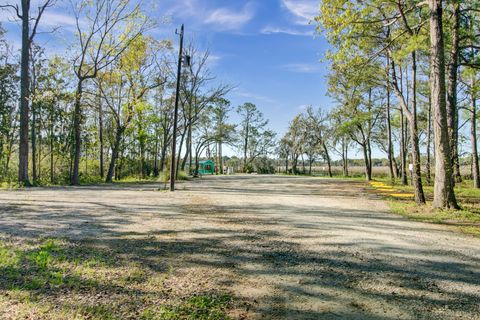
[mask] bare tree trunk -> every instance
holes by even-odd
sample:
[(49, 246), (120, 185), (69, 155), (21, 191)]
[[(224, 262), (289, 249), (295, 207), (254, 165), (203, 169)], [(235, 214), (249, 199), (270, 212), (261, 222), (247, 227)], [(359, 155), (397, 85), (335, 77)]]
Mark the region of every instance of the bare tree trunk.
[(417, 72), (416, 53), (415, 50), (412, 54), (412, 80), (411, 84), (412, 92), (412, 103), (411, 118), (409, 119), (410, 125), (412, 143), (412, 147), (411, 149), (412, 153), (413, 171), (413, 181), (415, 197), (415, 202), (418, 204), (425, 204), (425, 198), (423, 190), (423, 186), (421, 176), (420, 150), (419, 145), (419, 140), (417, 118), (416, 86), (417, 78)]
[(405, 133), (404, 117), (403, 112), (404, 111), (400, 110), (401, 129), (400, 136), (400, 145), (401, 175), (401, 179), (402, 185), (407, 185), (408, 183), (407, 179), (406, 166), (406, 145), (405, 136), (404, 131)]
[(117, 123), (117, 127), (114, 144), (112, 147), (112, 153), (106, 179), (105, 182), (108, 183), (112, 183), (115, 169), (116, 162), (118, 158), (120, 147), (122, 136), (123, 136), (124, 128), (118, 124)]
[[(191, 158), (192, 154), (192, 137), (191, 126), (190, 124), (187, 126), (186, 145), (186, 150), (185, 155), (182, 161), (181, 166), (181, 171), (185, 171), (186, 163), (188, 158)], [(189, 160), (190, 163), (193, 161)], [(189, 123), (192, 123), (190, 121), (189, 119)]]
[(447, 87), (447, 99), (446, 103), (447, 107), (447, 120), (449, 140), (451, 151), (451, 156), (454, 178), (453, 183), (456, 181), (461, 182), (461, 178), (458, 153), (458, 120), (457, 97), (458, 62), (460, 15), (460, 7), (459, 2), (453, 1), (454, 10), (452, 17), (452, 41), (450, 59), (447, 69), (448, 76)]
[(391, 122), (390, 107), (391, 109), (390, 90), (390, 81), (389, 76), (390, 78), (389, 66), (390, 62), (389, 61), (389, 57), (387, 54), (387, 93), (386, 116), (387, 138), (387, 144), (388, 144), (387, 148), (389, 168), (390, 173), (390, 177), (393, 181), (395, 179), (396, 175), (394, 172), (393, 163), (393, 146), (392, 141)]
[(32, 159), (32, 178), (34, 185), (37, 181), (37, 161), (36, 163), (37, 157), (36, 132), (36, 121), (37, 123), (36, 115), (37, 115), (35, 102), (34, 104), (33, 102), (31, 105), (32, 118), (31, 127), (31, 137)]
[(79, 172), (81, 152), (81, 123), (82, 119), (81, 108), (81, 101), (83, 90), (83, 80), (79, 80), (77, 86), (75, 97), (74, 110), (74, 121), (73, 125), (74, 135), (74, 145), (73, 166), (71, 180), (71, 185), (79, 185)]
[(302, 173), (304, 174), (306, 173), (306, 169), (305, 164), (304, 156), (303, 154), (301, 155), (302, 161)]
[(327, 160), (328, 171), (329, 177), (332, 177), (331, 163), (331, 159), (329, 154), (328, 151), (326, 144), (323, 141), (322, 145), (324, 150), (325, 156), (326, 162)]
[(29, 138), (29, 71), (30, 37), (30, 19), (29, 15), (30, 11), (30, 0), (21, 0), (22, 10), (22, 38), (21, 61), (20, 98), (20, 115), (19, 148), (19, 163), (18, 182), (24, 185), (30, 185), (28, 174), (29, 150), (28, 142)]
[(292, 170), (294, 175), (296, 175), (298, 172), (297, 167), (298, 163), (298, 159), (299, 155), (295, 155), (293, 159)]
[(372, 180), (371, 167), (369, 162), (368, 149), (366, 142), (363, 143), (362, 148), (364, 157), (365, 167), (365, 176), (367, 181), (371, 181)]
[(288, 154), (285, 159), (285, 173), (288, 174), (288, 167), (289, 165)]
[(426, 156), (426, 169), (425, 167), (426, 173), (426, 179), (427, 183), (431, 183), (431, 132), (431, 116), (432, 118), (431, 111), (431, 107), (430, 98), (429, 100), (428, 113), (427, 117), (428, 117), (427, 131), (427, 135)]
[(145, 164), (145, 142), (142, 140), (140, 143), (140, 175), (142, 179), (144, 179), (146, 178), (145, 171), (146, 171)]
[(431, 71), (430, 76), (431, 99), (433, 114), (433, 124), (435, 143), (435, 178), (433, 208), (451, 208), (458, 209), (459, 207), (456, 200), (453, 186), (452, 171), (451, 152), (449, 142), (446, 103), (445, 70), (444, 43), (444, 38), (442, 16), (443, 12), (441, 0), (428, 0), (430, 11), (430, 38), (431, 42), (430, 49), (430, 57), (431, 61), (430, 66)]
[(159, 144), (159, 138), (157, 134), (155, 139), (154, 156), (154, 166), (153, 170), (155, 178), (156, 177), (158, 177), (159, 173), (158, 166), (158, 162)]
[(222, 148), (223, 142), (219, 140), (218, 147), (219, 162), (220, 170), (221, 174), (224, 174), (223, 165), (223, 152)]
[(50, 181), (53, 185), (54, 181), (54, 129), (53, 110), (50, 116), (50, 141)]
[[(474, 188), (480, 188), (480, 176), (478, 158), (477, 135), (476, 118), (477, 114), (476, 105), (476, 98), (472, 90), (471, 97), (472, 101), (471, 120), (471, 134), (472, 156), (472, 176), (474, 184)], [(472, 84), (472, 88), (473, 90), (473, 82)]]
[(372, 155), (371, 142), (369, 137), (368, 135), (367, 141), (368, 161), (368, 166), (370, 178), (370, 180), (372, 179), (373, 165), (372, 159)]
[[(246, 130), (244, 141), (244, 151), (243, 149), (244, 157), (244, 165), (243, 172), (245, 172), (247, 163), (247, 152), (248, 148), (249, 132), (249, 126), (247, 123)], [(296, 169), (296, 164), (295, 166), (295, 171)], [(295, 172), (294, 174), (296, 174)]]
[(347, 178), (349, 174), (348, 169), (348, 143), (347, 143), (345, 138), (343, 136), (342, 141), (342, 151), (343, 169), (343, 175)]
[(177, 179), (178, 173), (180, 168), (179, 168), (181, 156), (182, 149), (184, 142), (185, 137), (187, 133), (187, 132), (185, 129), (181, 136), (180, 143), (178, 149), (178, 155), (176, 160), (177, 164), (176, 162), (175, 180)]
[(42, 152), (42, 140), (41, 129), (40, 124), (42, 123), (41, 114), (40, 112), (39, 127), (37, 131), (38, 137), (38, 159), (37, 178), (40, 182), (41, 178), (41, 170)]
[(99, 151), (99, 162), (100, 160), (99, 169), (100, 176), (103, 180), (104, 176), (104, 147), (103, 126), (103, 110), (102, 105), (99, 98), (99, 106), (98, 104), (99, 112), (99, 144), (100, 142)]
[(168, 137), (165, 135), (164, 134), (163, 142), (162, 146), (161, 151), (160, 161), (159, 172), (163, 172), (165, 167), (165, 159), (167, 154), (168, 142)]

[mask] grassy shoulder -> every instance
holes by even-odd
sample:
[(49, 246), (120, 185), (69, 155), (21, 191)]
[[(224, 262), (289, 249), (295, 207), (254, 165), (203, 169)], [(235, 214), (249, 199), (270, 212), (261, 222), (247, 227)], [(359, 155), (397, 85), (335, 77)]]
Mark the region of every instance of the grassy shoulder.
[[(125, 177), (120, 180), (116, 180), (111, 183), (106, 183), (104, 179), (99, 176), (80, 176), (80, 185), (86, 186), (97, 185), (109, 185), (107, 184), (119, 185), (157, 183), (164, 183), (166, 184), (169, 180), (169, 172), (165, 171), (160, 173), (158, 177), (148, 177), (142, 178), (135, 176), (129, 176)], [(65, 186), (69, 186), (68, 181), (53, 183), (47, 180), (39, 180), (31, 186), (36, 187), (42, 187)], [(11, 190), (22, 189), (26, 186), (21, 185), (16, 181), (12, 181), (8, 182), (0, 182), (0, 190)], [(177, 180), (183, 181), (188, 180), (191, 178), (187, 173), (183, 171), (178, 172)]]
[[(461, 210), (445, 210), (433, 209), (430, 204), (433, 197), (433, 186), (428, 184), (424, 185), (424, 190), (427, 201), (427, 205), (419, 206), (414, 202), (412, 197), (398, 197), (385, 194), (392, 212), (406, 217), (413, 220), (432, 223), (440, 224), (449, 226), (464, 233), (480, 237), (480, 189), (472, 188), (472, 181), (464, 181), (461, 183), (457, 183), (455, 189), (456, 194)], [(390, 179), (385, 178), (383, 179), (375, 179), (375, 182), (383, 184), (392, 190), (398, 195), (411, 195), (414, 191), (412, 186), (406, 186), (391, 181)], [(379, 188), (373, 184), (373, 187), (377, 192)]]
[(74, 242), (58, 239), (50, 239), (22, 240), (0, 235), (0, 310), (6, 318), (63, 319), (142, 319), (146, 320), (169, 319), (229, 319), (228, 312), (235, 301), (232, 296), (209, 285), (204, 276), (179, 272), (172, 266), (161, 268), (154, 268), (142, 262), (141, 257), (134, 258), (130, 257), (133, 248), (126, 248), (123, 243), (108, 249), (86, 242)]

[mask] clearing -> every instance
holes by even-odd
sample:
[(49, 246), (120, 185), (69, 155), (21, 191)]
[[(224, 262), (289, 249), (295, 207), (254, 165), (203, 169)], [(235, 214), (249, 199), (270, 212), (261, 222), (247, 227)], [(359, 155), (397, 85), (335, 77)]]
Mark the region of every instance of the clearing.
[(480, 319), (480, 239), (455, 232), (445, 226), (416, 222), (390, 213), (386, 203), (369, 190), (366, 183), (348, 180), (279, 176), (240, 175), (210, 177), (179, 184), (177, 193), (160, 192), (161, 184), (141, 184), (0, 191), (0, 318), (70, 319), (74, 318), (101, 319), (256, 319)]

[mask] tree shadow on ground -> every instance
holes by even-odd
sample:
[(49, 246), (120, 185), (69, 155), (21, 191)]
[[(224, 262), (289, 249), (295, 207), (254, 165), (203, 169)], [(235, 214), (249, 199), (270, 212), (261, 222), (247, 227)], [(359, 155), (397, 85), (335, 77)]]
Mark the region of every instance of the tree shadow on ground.
[[(344, 210), (340, 213), (331, 208), (278, 204), (257, 204), (248, 208), (229, 205), (197, 204), (194, 211), (190, 206), (146, 205), (129, 209), (122, 203), (113, 205), (94, 198), (81, 208), (71, 205), (73, 200), (52, 199), (50, 205), (8, 204), (0, 211), (0, 231), (7, 246), (14, 247), (17, 242), (25, 246), (14, 265), (0, 265), (0, 273), (6, 275), (0, 282), (1, 292), (23, 291), (28, 294), (29, 303), (50, 303), (91, 317), (138, 318), (150, 310), (154, 316), (165, 312), (157, 306), (179, 305), (195, 296), (219, 297), (223, 295), (234, 295), (235, 302), (220, 308), (237, 309), (236, 317), (265, 317), (271, 319), (321, 319), (476, 318), (480, 313), (480, 257), (466, 253), (470, 248), (454, 252), (448, 247), (436, 246), (433, 251), (427, 240), (415, 238), (417, 234), (428, 234), (432, 237), (446, 238), (445, 230), (436, 230), (420, 223), (405, 224), (402, 217), (363, 210)], [(38, 259), (46, 238), (60, 239), (60, 244), (48, 250), (52, 263), (43, 269)], [(125, 231), (124, 227), (136, 224), (139, 215), (146, 220), (157, 219), (166, 222), (146, 231)], [(233, 288), (243, 283), (265, 287), (260, 301), (247, 291), (240, 295)], [(358, 237), (344, 237), (354, 231)], [(392, 233), (397, 243), (387, 239)]]

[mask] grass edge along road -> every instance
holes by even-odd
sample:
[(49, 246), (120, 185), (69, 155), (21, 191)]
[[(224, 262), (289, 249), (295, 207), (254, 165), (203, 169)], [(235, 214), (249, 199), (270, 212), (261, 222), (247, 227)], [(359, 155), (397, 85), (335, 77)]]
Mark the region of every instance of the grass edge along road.
[[(480, 238), (480, 209), (478, 204), (480, 203), (480, 190), (468, 187), (466, 182), (457, 185), (456, 192), (459, 202), (461, 206), (461, 210), (432, 209), (430, 205), (418, 206), (413, 200), (414, 196), (413, 191), (413, 187), (400, 185), (393, 183), (386, 179), (377, 179), (369, 182), (369, 185), (375, 193), (383, 197), (387, 200), (392, 213), (398, 214), (416, 221), (445, 225), (457, 230)], [(431, 199), (433, 194), (433, 187), (427, 185), (424, 189), (427, 199)]]

